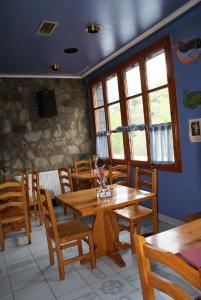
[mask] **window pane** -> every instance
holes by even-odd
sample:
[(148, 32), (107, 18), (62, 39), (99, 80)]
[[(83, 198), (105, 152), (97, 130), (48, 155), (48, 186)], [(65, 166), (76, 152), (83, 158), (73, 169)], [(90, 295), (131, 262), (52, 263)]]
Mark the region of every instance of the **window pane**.
[(151, 58), (146, 61), (147, 77), (148, 84), (148, 88), (151, 89), (158, 87), (162, 85), (167, 84), (167, 72), (166, 65), (165, 56), (164, 52), (161, 53)]
[(121, 133), (112, 133), (111, 136), (111, 140), (112, 154), (112, 158), (117, 159), (123, 159), (125, 158), (124, 153), (123, 138), (123, 134)]
[(115, 130), (117, 127), (122, 125), (121, 118), (120, 108), (120, 104), (118, 103), (116, 104), (111, 105), (107, 108), (109, 108), (109, 112), (110, 126), (110, 130)]
[(105, 131), (106, 129), (105, 114), (104, 108), (99, 109), (95, 110), (95, 114), (96, 126), (96, 132), (98, 132)]
[(130, 68), (125, 72), (126, 76), (127, 95), (127, 97), (141, 93), (141, 88), (140, 73), (139, 66), (137, 65), (134, 67)]
[(111, 79), (107, 80), (107, 91), (108, 101), (109, 103), (119, 100), (119, 96), (118, 83), (117, 76), (112, 77)]
[(150, 107), (151, 119), (151, 124), (158, 124), (162, 123), (171, 122), (170, 105), (169, 100), (169, 96), (168, 89), (166, 88), (164, 89), (153, 92), (149, 94)]
[(94, 107), (104, 106), (102, 105), (104, 105), (103, 94), (102, 84), (100, 83), (98, 83), (95, 88), (95, 92), (94, 103)]
[(129, 124), (144, 124), (144, 115), (143, 106), (142, 97), (136, 97), (138, 98), (130, 99), (128, 102), (128, 108)]
[(130, 133), (131, 157), (132, 160), (147, 161), (147, 154), (146, 139), (145, 130), (139, 131), (141, 130), (137, 130)]

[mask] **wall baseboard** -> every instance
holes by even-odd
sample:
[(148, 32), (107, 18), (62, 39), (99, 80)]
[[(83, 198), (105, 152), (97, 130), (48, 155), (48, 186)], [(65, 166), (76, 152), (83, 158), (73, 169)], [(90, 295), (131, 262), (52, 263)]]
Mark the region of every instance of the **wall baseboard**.
[(166, 223), (170, 224), (174, 226), (179, 226), (183, 224), (184, 224), (184, 222), (178, 219), (171, 217), (168, 216), (160, 213), (158, 215), (159, 220)]

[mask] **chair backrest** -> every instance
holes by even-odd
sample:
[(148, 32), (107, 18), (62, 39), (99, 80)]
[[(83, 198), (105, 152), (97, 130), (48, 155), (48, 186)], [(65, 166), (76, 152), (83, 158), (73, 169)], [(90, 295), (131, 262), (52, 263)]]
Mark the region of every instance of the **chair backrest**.
[(138, 167), (136, 167), (135, 170), (135, 188), (144, 190), (148, 190), (155, 194), (157, 194), (157, 170), (155, 169), (142, 169)]
[(32, 193), (33, 201), (36, 202), (37, 202), (38, 192), (40, 186), (39, 183), (39, 175), (37, 171), (33, 170), (32, 173)]
[(27, 170), (26, 169), (22, 169), (21, 174), (22, 179), (24, 184), (25, 189), (26, 197), (29, 197), (29, 175)]
[(55, 242), (59, 242), (59, 237), (57, 225), (53, 207), (51, 197), (49, 192), (48, 192), (44, 189), (40, 189), (39, 192), (39, 199), (42, 210), (43, 217), (47, 233), (53, 232), (54, 238), (55, 238)]
[[(25, 189), (24, 185), (23, 180), (20, 182), (7, 182), (0, 184), (0, 211), (1, 213), (6, 210), (8, 210), (12, 208), (15, 208), (16, 217), (17, 219), (18, 215), (22, 215), (22, 214), (28, 217), (28, 212), (26, 198)], [(1, 219), (0, 222), (1, 224)]]
[(126, 164), (128, 165), (123, 165), (109, 166), (109, 184), (116, 183), (126, 186), (130, 186), (130, 163)]
[(157, 262), (162, 264), (170, 268), (174, 271), (186, 281), (195, 287), (200, 289), (200, 275), (198, 271), (189, 265), (179, 257), (176, 255), (154, 247), (146, 243), (145, 237), (139, 235), (135, 235), (135, 242), (136, 254), (138, 265), (143, 296), (143, 299), (150, 300), (155, 300), (154, 292), (154, 288), (161, 291), (176, 300), (187, 300), (194, 299), (176, 283), (157, 274), (151, 268), (151, 261)]
[(59, 178), (62, 194), (67, 193), (66, 189), (67, 187), (68, 191), (72, 192), (73, 190), (73, 184), (72, 180), (71, 171), (69, 167), (68, 166), (64, 167), (61, 167), (57, 166), (57, 167)]
[(87, 159), (89, 160), (74, 160), (74, 164), (75, 174), (76, 174), (83, 171), (88, 171), (92, 170), (92, 163), (91, 159)]

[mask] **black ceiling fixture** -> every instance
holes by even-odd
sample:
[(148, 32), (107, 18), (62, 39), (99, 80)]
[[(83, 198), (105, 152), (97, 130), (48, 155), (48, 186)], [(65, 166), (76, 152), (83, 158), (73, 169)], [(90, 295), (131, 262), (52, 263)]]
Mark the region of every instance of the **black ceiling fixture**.
[(73, 54), (79, 51), (77, 48), (67, 48), (63, 50), (65, 51), (64, 52), (68, 54)]

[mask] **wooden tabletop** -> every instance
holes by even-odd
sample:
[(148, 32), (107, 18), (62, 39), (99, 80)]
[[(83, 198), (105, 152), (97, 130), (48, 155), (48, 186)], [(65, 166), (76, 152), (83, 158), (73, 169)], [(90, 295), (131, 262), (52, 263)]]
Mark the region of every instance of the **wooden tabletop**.
[(97, 188), (96, 188), (68, 193), (62, 195), (56, 196), (57, 199), (63, 203), (64, 203), (78, 212), (83, 216), (87, 216), (90, 215), (95, 214), (100, 210), (115, 209), (124, 207), (130, 205), (134, 204), (143, 199), (144, 200), (148, 199), (154, 195), (153, 193), (132, 188), (115, 184), (109, 186), (113, 188), (113, 195), (107, 198), (107, 202), (103, 199), (97, 199), (96, 192)]
[(187, 248), (191, 245), (201, 241), (201, 219), (196, 220), (177, 227), (146, 238), (146, 241), (150, 244), (154, 246), (173, 253), (174, 254), (176, 254)]

